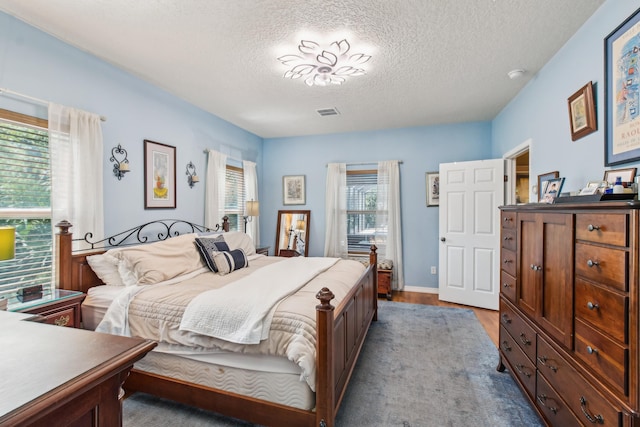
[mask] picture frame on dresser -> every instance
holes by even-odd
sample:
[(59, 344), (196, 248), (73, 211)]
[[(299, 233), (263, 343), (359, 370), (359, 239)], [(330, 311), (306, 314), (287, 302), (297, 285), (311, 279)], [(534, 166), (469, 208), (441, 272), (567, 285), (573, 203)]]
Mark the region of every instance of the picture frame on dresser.
[(640, 78), (637, 71), (637, 64), (640, 60), (640, 51), (637, 47), (640, 43), (640, 9), (638, 9), (604, 39), (605, 115), (605, 167), (640, 160), (640, 133), (637, 129), (640, 125), (640, 109), (638, 105), (640, 98)]
[(537, 179), (538, 199), (539, 202), (542, 202), (545, 192), (547, 183), (550, 179), (554, 179), (559, 177), (559, 171), (552, 171), (554, 172), (549, 172), (538, 175)]
[(604, 172), (603, 180), (609, 184), (614, 185), (618, 177), (620, 177), (623, 183), (630, 183), (634, 181), (637, 169), (638, 168), (634, 168), (616, 169), (612, 170), (608, 170)]

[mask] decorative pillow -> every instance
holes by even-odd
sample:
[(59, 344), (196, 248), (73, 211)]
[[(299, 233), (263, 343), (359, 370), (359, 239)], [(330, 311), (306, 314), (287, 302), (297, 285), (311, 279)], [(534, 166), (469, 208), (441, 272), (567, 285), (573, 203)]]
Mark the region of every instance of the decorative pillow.
[(117, 250), (113, 255), (119, 259), (118, 268), (123, 283), (128, 286), (133, 285), (146, 285), (158, 283), (198, 270), (204, 266), (199, 253), (194, 243), (196, 233), (173, 237), (162, 241)]
[(118, 268), (119, 259), (115, 257), (108, 251), (102, 254), (87, 256), (86, 259), (93, 271), (104, 284), (115, 286), (124, 286), (124, 284), (119, 273)]
[(199, 237), (195, 239), (196, 245), (201, 254), (203, 259), (211, 271), (218, 272), (217, 268), (213, 260), (213, 256), (218, 252), (225, 251), (231, 251), (223, 236), (220, 235), (214, 238), (205, 238)]
[(255, 246), (251, 237), (244, 232), (234, 231), (224, 233), (224, 239), (228, 244), (231, 250), (238, 249), (242, 249), (248, 257), (249, 256), (254, 255), (256, 252)]
[(248, 267), (248, 261), (245, 252), (241, 249), (234, 249), (236, 250), (222, 252), (218, 252), (213, 255), (213, 261), (219, 274), (224, 275), (242, 268)]

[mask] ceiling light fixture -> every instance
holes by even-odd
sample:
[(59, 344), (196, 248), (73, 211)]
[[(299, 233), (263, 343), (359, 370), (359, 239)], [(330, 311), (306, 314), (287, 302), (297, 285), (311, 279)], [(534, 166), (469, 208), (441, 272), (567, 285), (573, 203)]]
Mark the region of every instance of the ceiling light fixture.
[(344, 39), (339, 42), (335, 41), (325, 48), (313, 41), (301, 40), (298, 50), (300, 54), (285, 55), (278, 58), (281, 63), (291, 67), (282, 77), (294, 79), (305, 78), (305, 83), (310, 86), (325, 86), (329, 84), (335, 84), (339, 85), (345, 82), (347, 77), (361, 76), (366, 74), (365, 69), (360, 67), (371, 59), (370, 55), (359, 53), (348, 55), (352, 46)]

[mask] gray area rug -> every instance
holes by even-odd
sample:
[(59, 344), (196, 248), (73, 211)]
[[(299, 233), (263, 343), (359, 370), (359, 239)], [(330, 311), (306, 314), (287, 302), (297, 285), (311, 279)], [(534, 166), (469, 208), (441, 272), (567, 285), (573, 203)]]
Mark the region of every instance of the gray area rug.
[[(498, 351), (480, 324), (472, 310), (394, 302), (380, 301), (378, 321), (373, 323), (336, 420), (336, 426), (400, 426), (404, 427), (433, 426), (490, 426), (494, 427), (535, 426), (543, 425), (507, 371), (500, 373), (495, 370), (498, 360)], [(157, 427), (246, 426), (250, 424), (143, 394), (135, 394), (123, 402), (123, 427), (153, 426)]]

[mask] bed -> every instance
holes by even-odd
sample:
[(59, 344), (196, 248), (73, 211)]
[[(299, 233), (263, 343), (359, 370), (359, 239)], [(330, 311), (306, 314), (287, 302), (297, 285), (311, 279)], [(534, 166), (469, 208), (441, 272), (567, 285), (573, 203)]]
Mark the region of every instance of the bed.
[[(216, 292), (237, 286), (258, 286), (250, 280), (275, 274), (278, 269), (290, 272), (287, 276), (305, 275), (310, 268), (319, 270), (305, 284), (281, 302), (270, 313), (269, 339), (258, 342), (234, 337), (230, 343), (214, 335), (201, 335), (201, 331), (189, 329), (195, 324), (204, 324), (207, 329), (211, 323), (202, 321), (202, 307), (192, 310), (193, 304), (182, 303), (179, 309), (160, 307), (149, 322), (150, 309), (160, 304), (153, 295), (164, 301), (168, 297), (194, 302), (213, 292), (202, 291), (206, 285), (198, 277), (210, 277), (217, 273), (207, 271), (176, 283), (156, 278), (158, 286), (143, 286), (126, 300), (127, 333), (149, 335), (159, 341), (159, 349), (136, 364), (124, 386), (126, 393), (144, 392), (261, 425), (332, 426), (371, 322), (377, 319), (377, 250), (373, 245), (367, 266), (347, 260), (284, 258), (252, 254), (245, 246), (249, 266), (223, 275), (224, 282)], [(88, 293), (86, 302), (104, 300), (97, 316), (102, 328), (112, 317), (112, 301), (121, 298), (124, 292), (100, 293), (106, 286), (88, 263), (108, 251), (120, 251), (130, 257), (132, 252), (125, 245), (134, 237), (134, 248), (160, 246), (171, 236), (171, 245), (178, 245), (181, 239), (220, 239), (216, 231), (222, 232), (222, 239), (234, 240), (225, 218), (217, 230), (209, 230), (185, 221), (154, 221), (107, 238), (93, 242), (88, 250), (72, 250), (76, 241), (90, 242), (92, 235), (75, 240), (70, 230), (72, 225), (64, 221), (56, 225), (57, 284), (59, 288)], [(279, 327), (292, 321), (284, 317), (290, 310), (295, 316), (313, 319), (295, 327)], [(184, 334), (196, 339), (196, 354), (185, 354)], [(181, 316), (181, 329), (186, 318), (193, 322), (177, 332), (176, 318)], [(120, 333), (116, 314), (109, 333)], [(266, 337), (264, 329), (250, 334), (253, 340)], [(84, 319), (94, 327), (98, 319), (90, 319), (83, 307)], [(311, 363), (308, 354), (298, 348), (308, 346), (312, 343)], [(247, 306), (253, 305), (252, 293), (247, 293)], [(155, 228), (162, 231), (153, 231), (153, 239), (144, 231)], [(280, 350), (280, 342), (288, 343), (285, 350)], [(186, 231), (178, 231), (178, 227), (186, 227)]]

